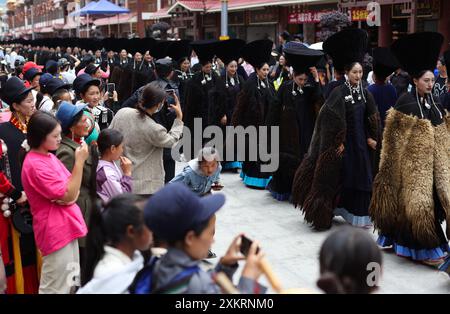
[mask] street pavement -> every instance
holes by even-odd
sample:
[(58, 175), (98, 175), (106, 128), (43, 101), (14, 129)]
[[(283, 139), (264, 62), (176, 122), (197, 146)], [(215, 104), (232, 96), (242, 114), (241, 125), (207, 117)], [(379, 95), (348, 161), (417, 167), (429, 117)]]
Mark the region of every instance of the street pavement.
[[(219, 257), (225, 253), (229, 245), (235, 236), (243, 232), (250, 238), (258, 240), (265, 254), (275, 273), (279, 278), (284, 289), (295, 288), (302, 288), (321, 293), (315, 285), (319, 275), (319, 267), (318, 256), (321, 245), (327, 236), (338, 227), (346, 224), (344, 220), (336, 217), (331, 230), (324, 232), (317, 232), (305, 223), (300, 211), (287, 202), (280, 202), (273, 199), (268, 191), (246, 188), (242, 182), (238, 174), (224, 173), (221, 177), (221, 183), (225, 186), (221, 192), (226, 195), (226, 205), (217, 213), (215, 242), (212, 249)], [(391, 251), (383, 251), (383, 271), (381, 283), (377, 293), (402, 293), (450, 294), (450, 277), (446, 274), (425, 266), (397, 256)], [(377, 235), (373, 229), (366, 230), (376, 241)], [(234, 278), (235, 283), (242, 268), (243, 261)], [(181, 171), (185, 164), (177, 163), (177, 171)], [(264, 277), (261, 281), (267, 286), (267, 282)]]

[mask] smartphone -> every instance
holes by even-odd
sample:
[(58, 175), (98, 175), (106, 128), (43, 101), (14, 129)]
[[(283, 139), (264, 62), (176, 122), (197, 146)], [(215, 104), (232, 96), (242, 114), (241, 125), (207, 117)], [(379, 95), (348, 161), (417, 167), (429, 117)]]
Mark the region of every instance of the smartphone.
[(217, 191), (218, 191), (222, 190), (224, 186), (218, 183), (215, 183), (211, 186), (212, 190)]
[(175, 93), (175, 89), (168, 89), (164, 91), (166, 92), (166, 93), (170, 95), (176, 94)]
[(108, 83), (107, 86), (107, 91), (109, 95), (109, 97), (113, 97), (113, 93), (115, 90), (115, 83)]
[[(249, 250), (253, 242), (253, 241), (246, 237), (247, 236), (243, 236), (245, 235), (241, 236), (241, 240), (240, 251), (244, 256), (247, 256), (249, 252)], [(259, 248), (258, 246), (256, 253), (260, 252), (259, 251)]]

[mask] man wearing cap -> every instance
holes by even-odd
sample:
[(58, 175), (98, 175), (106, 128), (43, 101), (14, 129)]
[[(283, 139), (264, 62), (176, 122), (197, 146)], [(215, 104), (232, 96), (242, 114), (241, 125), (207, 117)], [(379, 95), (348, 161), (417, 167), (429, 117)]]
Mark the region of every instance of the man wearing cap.
[(76, 77), (75, 72), (73, 69), (71, 72), (70, 67), (70, 63), (67, 58), (62, 58), (58, 60), (58, 65), (59, 71), (63, 81), (68, 84), (72, 84)]
[[(135, 281), (138, 285), (132, 285), (131, 293), (171, 293), (184, 294), (188, 293), (205, 294), (217, 294), (223, 292), (214, 280), (216, 272), (224, 272), (231, 280), (238, 267), (238, 261), (246, 258), (239, 253), (241, 235), (236, 237), (225, 255), (221, 259), (215, 270), (206, 272), (199, 267), (202, 259), (206, 258), (208, 251), (214, 240), (214, 231), (216, 220), (216, 212), (225, 204), (225, 197), (221, 194), (215, 194), (201, 198), (180, 183), (173, 183), (164, 187), (151, 197), (145, 207), (144, 212), (146, 224), (151, 229), (155, 236), (169, 244), (168, 252), (155, 263), (151, 275), (152, 287), (139, 285), (146, 277), (138, 275)], [(263, 256), (261, 249), (257, 254), (257, 244), (255, 241), (250, 249), (238, 286), (239, 290), (243, 293), (265, 293), (266, 288), (258, 284), (257, 280), (262, 273), (259, 264)]]

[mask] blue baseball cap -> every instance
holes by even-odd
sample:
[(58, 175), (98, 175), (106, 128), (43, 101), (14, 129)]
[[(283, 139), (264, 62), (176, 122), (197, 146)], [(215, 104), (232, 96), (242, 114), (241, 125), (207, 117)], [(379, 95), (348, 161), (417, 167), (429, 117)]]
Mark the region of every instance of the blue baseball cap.
[(58, 69), (58, 65), (57, 61), (53, 60), (49, 60), (45, 65), (45, 69), (47, 73), (54, 74), (56, 73)]
[(174, 241), (182, 239), (187, 232), (194, 229), (203, 223), (207, 222), (225, 203), (225, 196), (222, 194), (215, 194), (203, 197), (199, 196), (193, 192), (182, 183), (172, 183), (165, 186), (153, 195), (148, 201), (144, 208), (145, 222), (149, 229), (160, 239), (164, 241)]
[(61, 125), (63, 132), (67, 131), (67, 130), (71, 125), (73, 121), (73, 119), (79, 112), (84, 110), (88, 104), (84, 104), (74, 105), (71, 103), (64, 101), (60, 104), (58, 111), (56, 113), (56, 117), (59, 121)]

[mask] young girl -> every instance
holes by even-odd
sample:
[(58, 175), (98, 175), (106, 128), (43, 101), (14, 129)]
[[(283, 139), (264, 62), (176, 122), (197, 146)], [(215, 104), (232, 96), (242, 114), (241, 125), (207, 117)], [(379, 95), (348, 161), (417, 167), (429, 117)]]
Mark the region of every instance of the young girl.
[[(124, 138), (120, 131), (113, 129), (104, 129), (100, 134), (97, 141), (99, 152), (101, 157), (97, 167), (97, 194), (106, 204), (113, 196), (127, 192), (131, 192), (132, 188), (132, 180), (131, 176), (132, 164), (130, 160), (122, 155), (123, 153), (123, 144)], [(121, 170), (118, 167), (114, 162), (120, 160)]]
[(136, 274), (144, 266), (144, 260), (139, 250), (144, 251), (149, 250), (152, 240), (151, 233), (145, 224), (144, 213), (141, 205), (142, 199), (131, 194), (124, 194), (115, 197), (108, 202), (102, 211), (97, 209), (92, 212), (87, 240), (87, 255), (85, 267), (82, 277), (82, 287), (77, 293), (124, 293), (133, 280)]
[[(57, 121), (52, 115), (42, 112), (36, 112), (31, 118), (28, 124), (27, 142), (31, 149), (27, 154), (24, 161), (22, 171), (22, 184), (29, 201), (33, 218), (33, 227), (37, 246), (43, 257), (42, 271), (40, 280), (39, 293), (48, 294), (59, 294), (70, 293), (74, 285), (68, 284), (68, 280), (79, 274), (79, 258), (78, 239), (86, 235), (87, 229), (80, 208), (75, 203), (78, 197), (82, 178), (84, 164), (89, 155), (87, 145), (83, 143), (75, 151), (75, 161), (71, 174), (51, 151), (57, 150), (61, 141), (61, 127)], [(77, 281), (71, 281), (75, 286)]]
[(317, 282), (318, 287), (328, 294), (367, 294), (376, 290), (381, 274), (382, 258), (380, 250), (369, 234), (363, 230), (352, 227), (343, 227), (329, 235), (323, 244), (320, 251), (320, 277)]

